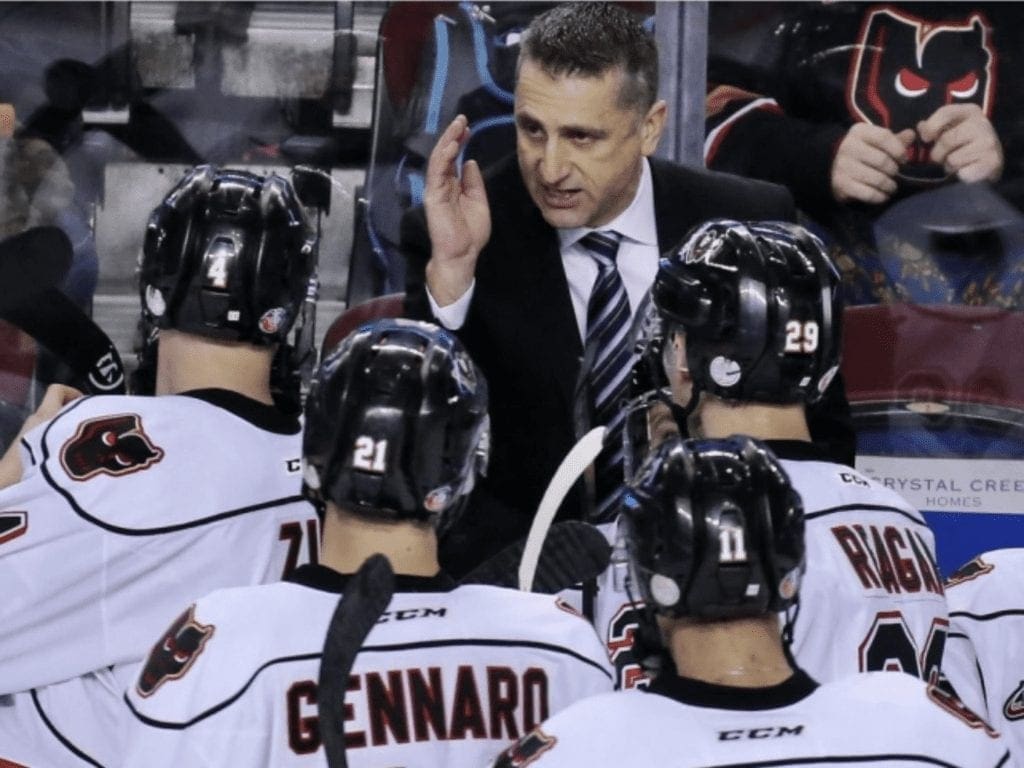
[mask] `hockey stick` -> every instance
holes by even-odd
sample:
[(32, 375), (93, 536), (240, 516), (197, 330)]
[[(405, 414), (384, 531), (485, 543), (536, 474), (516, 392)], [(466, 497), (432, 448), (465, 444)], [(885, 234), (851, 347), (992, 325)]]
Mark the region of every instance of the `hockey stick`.
[(394, 592), (394, 575), (386, 556), (375, 554), (366, 560), (348, 582), (333, 614), (326, 635), (319, 672), (317, 702), (320, 732), (329, 768), (347, 768), (343, 722), (344, 701), (349, 676), (357, 655), (367, 636), (389, 603)]
[(126, 391), (124, 366), (114, 344), (95, 322), (58, 288), (50, 287), (24, 301), (11, 303), (0, 308), (0, 317), (23, 330), (69, 366), (73, 372), (84, 378), (89, 394), (122, 394)]
[(63, 231), (55, 227), (36, 227), (0, 241), (0, 310), (34, 299), (35, 295), (62, 282), (70, 266), (72, 258), (72, 246)]
[[(588, 523), (573, 520), (554, 523), (547, 531), (534, 573), (532, 591), (545, 594), (554, 594), (600, 574), (608, 567), (612, 548), (600, 530)], [(523, 538), (507, 546), (495, 555), (474, 569), (460, 580), (460, 584), (483, 584), (517, 589), (519, 585), (517, 570), (522, 561), (527, 539)]]
[(602, 449), (606, 428), (600, 425), (594, 428), (580, 439), (563, 459), (551, 480), (542, 497), (527, 536), (518, 573), (519, 589), (526, 591), (531, 591), (544, 541), (556, 512), (574, 484), (587, 468), (597, 457)]
[(63, 231), (55, 227), (37, 227), (0, 242), (0, 317), (18, 327), (46, 347), (86, 381), (86, 388), (92, 394), (125, 392), (124, 368), (116, 349), (105, 333), (72, 301), (56, 287), (64, 278), (72, 259), (72, 246)]

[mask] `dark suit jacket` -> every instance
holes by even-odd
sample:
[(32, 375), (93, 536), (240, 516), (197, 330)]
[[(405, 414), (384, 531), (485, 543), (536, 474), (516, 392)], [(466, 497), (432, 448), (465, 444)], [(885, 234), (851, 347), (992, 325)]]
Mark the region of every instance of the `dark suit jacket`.
[[(574, 417), (575, 393), (583, 351), (561, 258), (557, 234), (530, 199), (513, 156), (498, 164), (485, 178), (492, 219), (491, 238), (478, 259), (475, 290), (465, 325), (457, 333), (487, 378), (490, 387), (492, 450), (488, 475), (469, 507), (462, 526), (467, 538), (448, 548), (472, 547), (466, 565), (526, 533), (538, 503), (557, 466), (585, 428)], [(794, 220), (795, 212), (790, 195), (783, 187), (652, 159), (652, 174), (659, 249), (664, 252), (679, 242), (693, 226), (711, 218)], [(407, 260), (406, 315), (432, 321), (425, 290), (425, 266), (431, 251), (421, 208), (402, 221), (402, 248)], [(584, 506), (580, 483), (559, 511), (559, 518), (580, 517)], [(458, 572), (458, 566), (449, 561), (445, 566)]]

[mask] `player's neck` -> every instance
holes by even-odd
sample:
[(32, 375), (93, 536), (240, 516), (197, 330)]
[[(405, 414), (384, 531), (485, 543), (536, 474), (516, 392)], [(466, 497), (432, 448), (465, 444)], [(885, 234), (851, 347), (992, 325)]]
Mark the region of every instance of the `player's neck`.
[(773, 614), (759, 617), (709, 622), (700, 622), (688, 619), (665, 622), (663, 626), (670, 652), (679, 675), (715, 684), (739, 687), (764, 687), (778, 684), (789, 678), (794, 671), (784, 653), (777, 617)]
[(174, 394), (197, 389), (217, 388), (231, 390), (268, 405), (273, 403), (269, 383), (272, 349), (243, 344), (224, 343), (171, 330), (164, 330), (160, 332), (156, 384), (156, 394)]
[(371, 554), (380, 553), (387, 557), (395, 573), (416, 576), (435, 576), (440, 570), (437, 554), (437, 541), (435, 529), (430, 523), (411, 521), (395, 522), (369, 519), (349, 513), (329, 503), (325, 516), (321, 557), (322, 564), (342, 573), (353, 573)]
[(707, 438), (723, 438), (735, 434), (744, 434), (760, 439), (792, 440), (811, 441), (803, 404), (736, 403), (704, 394), (690, 433)]

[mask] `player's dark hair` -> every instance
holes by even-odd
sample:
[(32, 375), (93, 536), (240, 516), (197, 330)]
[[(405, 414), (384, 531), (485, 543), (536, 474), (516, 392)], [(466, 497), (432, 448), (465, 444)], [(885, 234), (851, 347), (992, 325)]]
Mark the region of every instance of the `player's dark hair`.
[(614, 68), (621, 68), (625, 76), (619, 99), (619, 107), (645, 111), (656, 101), (658, 86), (658, 53), (653, 37), (645, 31), (635, 15), (615, 3), (593, 2), (567, 2), (535, 18), (524, 33), (520, 62), (525, 58), (537, 63), (547, 73), (554, 76), (574, 76), (597, 77)]

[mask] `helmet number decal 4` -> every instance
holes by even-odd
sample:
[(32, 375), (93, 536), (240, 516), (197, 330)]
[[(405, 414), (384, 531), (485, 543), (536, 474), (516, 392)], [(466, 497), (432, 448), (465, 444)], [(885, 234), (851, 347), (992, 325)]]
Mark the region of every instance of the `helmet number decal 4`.
[(386, 467), (387, 439), (375, 440), (371, 437), (366, 435), (356, 438), (352, 462), (353, 468), (374, 473), (385, 473)]
[(819, 327), (816, 321), (809, 321), (789, 320), (786, 325), (786, 338), (785, 349), (786, 353), (810, 354), (817, 350), (819, 342)]

